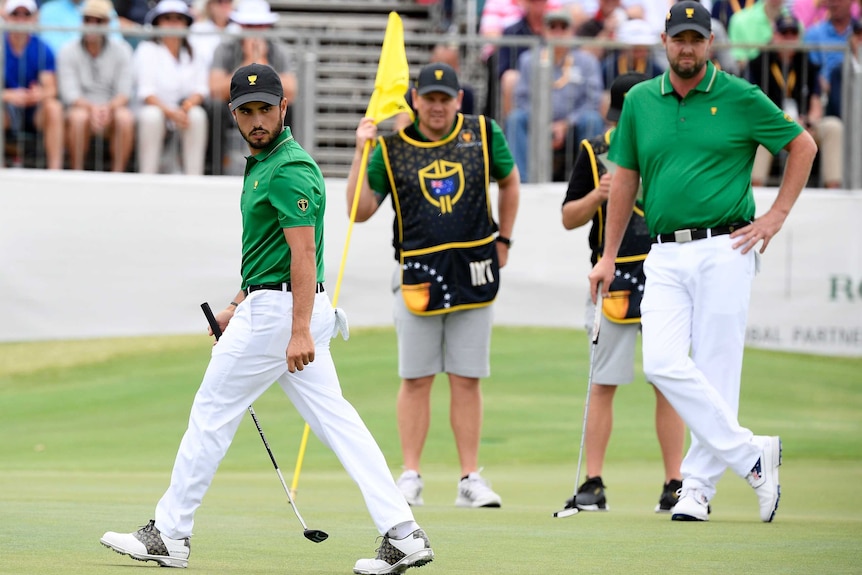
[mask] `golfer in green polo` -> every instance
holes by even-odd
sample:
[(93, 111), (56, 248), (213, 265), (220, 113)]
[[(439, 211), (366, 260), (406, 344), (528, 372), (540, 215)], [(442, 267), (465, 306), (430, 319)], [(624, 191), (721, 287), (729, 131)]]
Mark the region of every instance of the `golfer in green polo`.
[[(628, 94), (608, 157), (618, 165), (610, 190), (605, 252), (590, 274), (593, 299), (600, 281), (606, 293), (615, 275), (614, 263), (642, 178), (645, 218), (654, 242), (645, 263), (646, 285), (642, 303), (643, 365), (646, 378), (661, 390), (691, 431), (691, 444), (681, 467), (683, 486), (670, 516), (677, 521), (707, 521), (718, 481), (727, 468), (748, 481), (758, 496), (761, 521), (772, 522), (780, 496), (778, 469), (782, 459), (779, 436), (758, 436), (738, 424), (738, 410), (742, 360), (751, 284), (757, 269), (757, 243), (762, 253), (782, 225), (808, 178), (817, 147), (809, 134), (771, 102), (759, 88), (717, 69), (707, 58), (713, 41), (710, 14), (700, 3), (686, 0), (670, 7), (662, 39), (671, 67), (661, 76), (633, 87)], [(774, 154), (784, 148), (789, 152), (784, 177), (773, 206), (756, 220), (750, 177), (757, 145), (762, 145)]]
[(321, 170), (283, 125), (287, 106), (280, 76), (268, 65), (253, 64), (239, 68), (231, 80), (230, 109), (249, 148), (240, 204), (243, 222), (242, 291), (215, 317), (223, 331), (192, 405), (189, 422), (175, 461), (170, 486), (156, 506), (154, 520), (133, 533), (107, 532), (100, 543), (132, 558), (171, 567), (187, 567), (195, 515), (248, 407), (276, 381), (318, 438), (333, 451), (358, 486), (381, 537), (376, 558), (359, 559), (354, 566), (355, 574), (378, 575), (397, 573), (426, 564), (435, 557), (430, 544), (392, 478), (382, 452), (352, 405), (343, 396), (330, 350), (330, 339), (336, 335), (336, 313), (323, 287), (323, 220), (326, 194)]

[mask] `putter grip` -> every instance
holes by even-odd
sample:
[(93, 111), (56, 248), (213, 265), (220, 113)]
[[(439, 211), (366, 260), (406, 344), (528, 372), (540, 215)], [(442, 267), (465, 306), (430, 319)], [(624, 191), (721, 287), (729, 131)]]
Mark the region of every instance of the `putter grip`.
[(592, 331), (592, 344), (594, 345), (598, 343), (600, 329), (603, 312), (602, 305), (603, 307), (603, 297), (602, 293), (603, 283), (598, 281), (597, 288), (597, 299), (595, 308), (594, 321)]
[(220, 339), (222, 332), (208, 302), (201, 303), (201, 308), (206, 317), (210, 327), (212, 330), (216, 340)]

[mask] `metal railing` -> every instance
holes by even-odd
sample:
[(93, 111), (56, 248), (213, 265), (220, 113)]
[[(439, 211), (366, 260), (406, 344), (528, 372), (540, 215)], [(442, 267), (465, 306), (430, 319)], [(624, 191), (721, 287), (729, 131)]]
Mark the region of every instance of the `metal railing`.
[[(303, 29), (301, 23), (292, 20), (290, 29), (281, 26), (268, 30), (245, 31), (236, 35), (272, 39), (286, 44), (295, 55), (298, 94), (292, 108), (292, 128), (297, 138), (318, 161), (327, 177), (345, 177), (353, 155), (354, 131), (371, 95), (384, 29), (352, 32), (348, 23), (340, 21), (331, 31)], [(539, 37), (504, 37), (489, 39), (465, 31), (443, 34), (418, 32), (418, 27), (410, 27), (405, 38), (412, 79), (426, 61), (432, 47), (439, 43), (455, 44), (461, 49), (461, 80), (474, 86), (479, 110), (483, 109), (482, 103), (499, 97), (499, 84), (481, 56), (485, 45), (535, 48), (543, 42)], [(843, 91), (844, 141), (844, 187), (862, 189), (862, 162), (850, 160), (862, 157), (862, 69), (852, 64), (848, 49), (826, 46), (827, 50), (843, 50), (845, 54)], [(550, 132), (550, 104), (551, 66), (540, 65), (532, 77), (529, 143), (530, 171), (526, 178), (532, 182), (546, 182), (552, 180)], [(188, 34), (185, 30), (143, 29), (121, 30), (125, 37), (136, 39)], [(556, 43), (574, 47), (599, 47), (609, 50), (626, 48), (614, 42), (575, 38)], [(96, 30), (92, 27), (70, 28), (13, 25), (0, 21), (0, 31)], [(488, 111), (490, 116), (502, 124), (498, 105)], [(566, 174), (574, 163), (575, 145), (565, 167)], [(211, 130), (232, 129), (213, 121)], [(6, 145), (5, 130), (0, 133), (0, 148)], [(801, 45), (797, 49), (804, 51), (822, 47)], [(766, 51), (774, 50), (776, 46), (754, 46)], [(210, 164), (223, 162), (224, 158), (210, 158)], [(94, 169), (105, 169), (105, 164), (95, 163)], [(0, 65), (5, 56), (0, 44)], [(729, 46), (715, 45), (719, 49)]]

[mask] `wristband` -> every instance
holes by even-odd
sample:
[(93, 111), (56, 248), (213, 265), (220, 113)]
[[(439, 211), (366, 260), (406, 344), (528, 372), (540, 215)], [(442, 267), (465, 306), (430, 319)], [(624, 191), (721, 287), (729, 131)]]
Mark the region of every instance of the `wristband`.
[(495, 241), (501, 243), (505, 245), (509, 248), (511, 247), (512, 241), (510, 238), (499, 235), (495, 238)]
[(230, 305), (234, 307), (238, 307), (239, 303), (235, 302), (236, 301), (231, 301), (229, 305)]

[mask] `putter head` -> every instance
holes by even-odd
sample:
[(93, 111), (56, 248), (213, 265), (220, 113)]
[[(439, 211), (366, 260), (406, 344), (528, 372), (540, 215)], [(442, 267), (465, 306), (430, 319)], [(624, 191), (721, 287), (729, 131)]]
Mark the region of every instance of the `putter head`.
[(553, 518), (564, 518), (569, 517), (578, 513), (579, 510), (576, 506), (571, 508), (566, 508), (562, 510), (553, 513)]
[(304, 532), (304, 536), (311, 541), (317, 543), (323, 542), (328, 538), (328, 534), (322, 531), (318, 530), (306, 529)]

